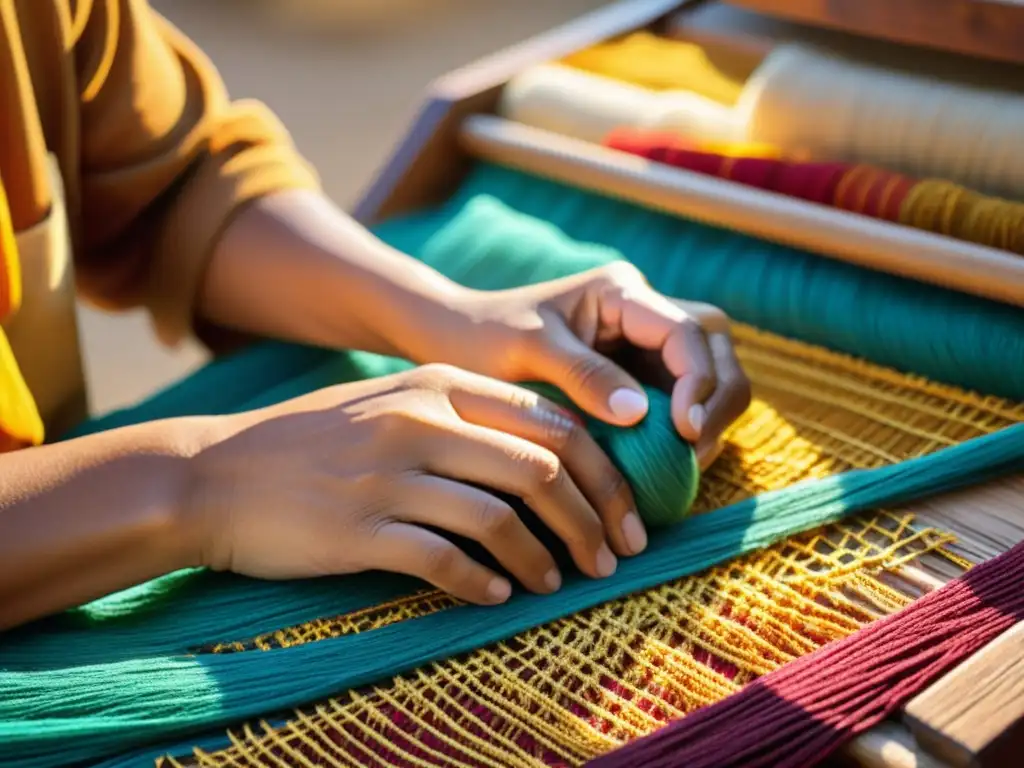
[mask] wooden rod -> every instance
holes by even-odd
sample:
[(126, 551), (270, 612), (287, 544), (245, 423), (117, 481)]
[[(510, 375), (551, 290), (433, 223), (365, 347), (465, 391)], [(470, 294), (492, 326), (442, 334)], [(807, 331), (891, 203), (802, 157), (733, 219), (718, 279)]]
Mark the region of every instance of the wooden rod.
[(634, 203), (810, 251), (830, 258), (1018, 306), (1024, 306), (1024, 258), (1010, 253), (887, 222), (650, 161), (637, 156), (488, 115), (472, 115), (463, 122), (460, 132), (461, 145), (473, 156), (578, 187), (619, 197)]
[(843, 755), (863, 768), (947, 768), (945, 764), (922, 751), (906, 728), (892, 722), (886, 722), (851, 740), (842, 750)]
[(913, 699), (905, 706), (903, 720), (918, 743), (934, 756), (956, 768), (1019, 765), (1024, 744), (1024, 621), (1016, 625)]

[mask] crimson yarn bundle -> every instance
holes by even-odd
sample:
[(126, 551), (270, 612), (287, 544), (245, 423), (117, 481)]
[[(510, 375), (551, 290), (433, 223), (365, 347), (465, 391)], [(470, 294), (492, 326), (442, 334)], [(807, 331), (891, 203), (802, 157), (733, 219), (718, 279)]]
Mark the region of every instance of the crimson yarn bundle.
[(954, 183), (939, 179), (917, 179), (875, 166), (838, 162), (813, 162), (794, 159), (777, 150), (772, 154), (764, 145), (699, 141), (673, 132), (622, 127), (610, 132), (601, 142), (606, 146), (660, 163), (800, 199), (1024, 255), (1024, 203), (984, 195)]
[(1024, 542), (896, 613), (769, 673), (737, 693), (587, 764), (591, 768), (732, 768), (805, 768), (821, 762), (854, 736), (872, 728), (946, 672), (977, 652), (1024, 617)]

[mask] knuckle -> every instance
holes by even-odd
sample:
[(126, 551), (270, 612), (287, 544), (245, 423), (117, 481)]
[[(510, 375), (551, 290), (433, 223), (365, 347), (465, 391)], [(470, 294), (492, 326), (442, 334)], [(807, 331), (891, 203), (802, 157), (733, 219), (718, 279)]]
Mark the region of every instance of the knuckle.
[(604, 370), (604, 366), (601, 360), (596, 356), (580, 356), (571, 363), (567, 371), (567, 375), (571, 381), (582, 388), (586, 388), (598, 380)]
[(627, 482), (623, 475), (617, 470), (613, 469), (605, 473), (605, 485), (603, 492), (605, 498), (617, 498), (629, 494), (630, 490)]
[(519, 517), (511, 507), (495, 500), (491, 500), (481, 505), (478, 511), (478, 521), (477, 526), (483, 537), (493, 540), (499, 540), (509, 538), (520, 524)]
[(541, 450), (526, 459), (530, 476), (530, 482), (534, 490), (541, 493), (550, 494), (564, 486), (567, 481), (567, 476), (564, 468), (558, 457), (553, 452)]
[(620, 260), (611, 263), (601, 268), (599, 275), (607, 284), (629, 287), (640, 285), (646, 285), (646, 279), (641, 271), (631, 262)]
[(738, 416), (748, 409), (752, 401), (752, 390), (749, 381), (744, 377), (736, 381), (731, 382), (728, 387), (727, 400), (729, 404), (730, 411), (734, 417)]
[(443, 363), (430, 363), (415, 368), (410, 374), (410, 378), (414, 385), (430, 389), (443, 390), (448, 388), (454, 381), (458, 380), (460, 372), (456, 367)]
[(441, 543), (429, 546), (424, 553), (423, 565), (425, 576), (433, 581), (448, 581), (456, 571), (460, 554), (455, 545), (447, 543)]
[(596, 520), (587, 518), (577, 522), (573, 530), (565, 539), (565, 544), (572, 550), (596, 551), (605, 540), (603, 526)]
[(712, 393), (717, 385), (717, 380), (713, 371), (699, 371), (691, 374), (693, 385), (698, 392), (705, 393)]
[(686, 308), (694, 317), (698, 319), (705, 329), (718, 333), (725, 332), (728, 328), (731, 321), (729, 317), (723, 310), (716, 306), (710, 304), (694, 302), (696, 303), (687, 303)]
[(583, 430), (580, 424), (566, 414), (552, 407), (539, 407), (536, 412), (535, 417), (541, 430), (541, 435), (546, 444), (558, 451), (565, 449), (580, 442), (583, 436)]
[(378, 414), (374, 420), (378, 435), (388, 438), (396, 437), (401, 438), (407, 435), (412, 427), (413, 421), (405, 411), (388, 411), (384, 413)]

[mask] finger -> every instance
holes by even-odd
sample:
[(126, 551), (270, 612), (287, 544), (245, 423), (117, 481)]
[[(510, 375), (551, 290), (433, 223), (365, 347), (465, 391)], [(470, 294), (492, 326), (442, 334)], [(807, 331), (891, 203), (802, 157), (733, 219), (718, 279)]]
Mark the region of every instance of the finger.
[(703, 402), (714, 391), (716, 384), (715, 368), (704, 330), (699, 320), (677, 304), (645, 285), (639, 285), (622, 293), (617, 308), (614, 296), (608, 296), (602, 304), (602, 324), (619, 322), (622, 337), (635, 347), (659, 351), (665, 367), (675, 377), (673, 421), (681, 435), (693, 442), (699, 440), (707, 419)]
[(415, 480), (410, 487), (411, 495), (407, 502), (400, 505), (396, 513), (403, 521), (433, 526), (478, 542), (488, 550), (502, 566), (527, 588), (538, 593), (555, 592), (561, 586), (561, 576), (552, 556), (532, 533), (509, 505), (485, 491), (443, 478), (426, 475)]
[(422, 468), (432, 474), (485, 486), (516, 496), (532, 509), (551, 531), (563, 541), (581, 571), (597, 578), (611, 575), (618, 565), (605, 540), (605, 532), (600, 517), (575, 484), (561, 461), (555, 453), (527, 440), (498, 430), (459, 420), (452, 424), (440, 425), (422, 455), (427, 457)]
[(403, 523), (391, 523), (377, 530), (374, 540), (378, 553), (371, 563), (372, 567), (419, 578), (456, 597), (471, 603), (493, 605), (505, 602), (512, 595), (509, 581), (473, 560), (455, 545), (442, 537), (420, 527)]
[(625, 479), (575, 415), (531, 391), (485, 378), (478, 389), (458, 389), (448, 393), (451, 403), (461, 418), (471, 423), (502, 431), (537, 444), (555, 453), (559, 458), (583, 495), (597, 512), (614, 551), (623, 556), (636, 555), (647, 547), (647, 534), (636, 510), (634, 497)]
[(701, 472), (707, 470), (720, 456), (724, 449), (724, 444), (721, 440), (715, 439), (705, 439), (698, 443), (695, 448), (696, 456)]
[(701, 440), (710, 443), (718, 440), (723, 432), (747, 410), (751, 400), (750, 384), (735, 353), (734, 347), (728, 334), (710, 334), (709, 345), (714, 358), (717, 375), (717, 385), (713, 393), (704, 404), (707, 416)]
[(672, 415), (674, 424), (681, 435), (692, 442), (697, 442), (706, 431), (708, 418), (706, 400), (715, 390), (717, 383), (716, 369), (704, 331), (695, 319), (689, 318), (677, 326), (666, 341), (662, 354), (666, 366), (677, 379), (673, 389)]
[(638, 382), (622, 368), (591, 347), (573, 333), (561, 316), (552, 314), (545, 319), (545, 332), (534, 348), (530, 367), (536, 376), (560, 389), (580, 408), (595, 417), (614, 425), (629, 426), (640, 421), (646, 414), (649, 407), (646, 394)]

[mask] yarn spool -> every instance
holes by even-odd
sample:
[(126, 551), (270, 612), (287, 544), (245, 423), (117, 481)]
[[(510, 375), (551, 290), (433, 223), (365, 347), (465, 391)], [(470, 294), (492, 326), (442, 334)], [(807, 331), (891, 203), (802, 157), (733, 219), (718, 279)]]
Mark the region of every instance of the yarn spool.
[(980, 194), (953, 183), (929, 178), (918, 183), (909, 191), (901, 207), (899, 221), (904, 224), (1024, 255), (1024, 204)]
[(671, 133), (619, 128), (604, 138), (603, 145), (657, 162), (814, 202), (1024, 255), (1024, 204), (976, 193), (952, 182), (931, 179), (919, 180), (886, 170), (864, 165), (794, 161), (765, 150), (758, 144), (726, 144), (719, 147), (709, 142), (694, 142)]
[[(646, 387), (649, 406), (647, 417), (633, 428), (620, 428), (592, 418), (586, 418), (587, 428), (601, 449), (610, 457), (633, 491), (639, 513), (647, 527), (658, 528), (681, 522), (689, 513), (697, 496), (700, 475), (696, 455), (691, 445), (681, 439), (673, 425), (670, 398), (661, 391)], [(528, 388), (566, 407), (572, 408), (572, 404), (560, 391), (546, 384), (530, 383)]]
[(740, 98), (744, 83), (759, 65), (759, 58), (748, 54), (738, 54), (731, 51), (714, 51), (696, 43), (666, 39), (642, 30), (621, 39), (605, 42), (573, 53), (562, 59), (562, 63), (584, 71), (658, 91), (690, 91), (725, 105), (733, 105)]
[(597, 143), (612, 130), (624, 125), (677, 132), (693, 138), (726, 141), (740, 141), (746, 132), (746, 123), (734, 109), (692, 92), (682, 91), (656, 91), (556, 64), (544, 64), (533, 67), (514, 77), (504, 88), (498, 107), (499, 113), (509, 119), (549, 131)]
[(985, 193), (1024, 200), (1024, 152), (1019, 151), (1024, 115), (1024, 94), (976, 88), (853, 62), (800, 45), (786, 45), (773, 49), (746, 85), (737, 106), (746, 121), (746, 138), (791, 150), (805, 150), (822, 159), (877, 165), (916, 176), (946, 179)]

